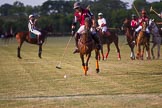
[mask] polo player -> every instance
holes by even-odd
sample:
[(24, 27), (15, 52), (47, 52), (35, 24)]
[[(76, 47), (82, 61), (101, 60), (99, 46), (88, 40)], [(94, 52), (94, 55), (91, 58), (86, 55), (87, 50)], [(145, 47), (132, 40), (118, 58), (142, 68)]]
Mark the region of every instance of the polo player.
[(41, 32), (36, 29), (36, 25), (37, 19), (35, 19), (34, 15), (30, 14), (32, 15), (29, 15), (29, 19), (28, 26), (29, 32), (33, 33), (34, 34), (37, 36), (37, 44), (41, 44), (40, 40)]
[(77, 22), (81, 23), (80, 24), (80, 27), (76, 33), (74, 34), (75, 40), (75, 44), (76, 48), (74, 52), (72, 53), (76, 54), (74, 53), (79, 53), (78, 44), (78, 40), (81, 35), (80, 34), (84, 31), (85, 25), (85, 18), (87, 18), (87, 17), (91, 19), (92, 20), (91, 31), (90, 29), (92, 37), (97, 44), (98, 44), (98, 48), (100, 48), (100, 41), (98, 36), (97, 35), (96, 30), (92, 27), (95, 27), (95, 22), (93, 14), (87, 9), (82, 8), (80, 4), (80, 2), (75, 2), (74, 5), (73, 9), (75, 9), (74, 18), (72, 25), (72, 29), (73, 31), (76, 27)]
[[(139, 32), (142, 28), (143, 21), (144, 23), (145, 21), (148, 25), (149, 19), (146, 14), (146, 11), (144, 10), (143, 9), (141, 13), (142, 15), (138, 20), (138, 25), (139, 25), (135, 30), (134, 34), (133, 35), (134, 40), (133, 43), (135, 43), (136, 36), (137, 32), (138, 34)], [(149, 36), (150, 32), (148, 28), (147, 26), (146, 30), (146, 34), (148, 35), (146, 35), (149, 40), (150, 34)]]

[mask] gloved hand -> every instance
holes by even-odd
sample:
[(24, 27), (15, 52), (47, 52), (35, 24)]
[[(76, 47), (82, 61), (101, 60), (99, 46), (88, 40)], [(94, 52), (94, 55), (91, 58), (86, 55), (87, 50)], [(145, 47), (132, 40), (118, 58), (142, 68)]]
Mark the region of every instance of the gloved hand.
[(71, 34), (73, 37), (75, 33), (75, 26), (72, 26), (71, 29), (72, 29)]

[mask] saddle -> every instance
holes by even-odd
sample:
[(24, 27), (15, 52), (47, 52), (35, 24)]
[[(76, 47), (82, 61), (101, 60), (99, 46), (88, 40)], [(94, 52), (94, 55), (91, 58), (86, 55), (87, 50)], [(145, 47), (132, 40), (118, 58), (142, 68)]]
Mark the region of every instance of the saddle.
[(106, 36), (108, 36), (108, 38), (111, 34), (111, 33), (108, 29), (106, 32)]
[[(99, 36), (108, 37), (112, 34), (111, 33), (109, 30), (108, 28), (107, 31), (102, 35)], [(98, 31), (101, 32), (103, 31)]]
[(37, 38), (37, 35), (31, 32), (29, 32), (29, 37), (32, 38)]

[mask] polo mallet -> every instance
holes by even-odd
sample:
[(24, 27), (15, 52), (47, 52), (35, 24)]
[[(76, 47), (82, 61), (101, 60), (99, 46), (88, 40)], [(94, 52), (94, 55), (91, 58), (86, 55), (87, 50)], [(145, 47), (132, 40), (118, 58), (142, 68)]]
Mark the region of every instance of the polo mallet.
[(134, 4), (133, 2), (133, 7), (135, 10), (138, 16), (139, 18), (140, 16), (140, 15), (135, 5)]
[(57, 69), (61, 69), (61, 62), (62, 64), (61, 59), (62, 61), (65, 55), (65, 53), (67, 49), (72, 38), (72, 35), (69, 39), (68, 43), (67, 44), (61, 57), (60, 56), (60, 61), (59, 62), (56, 66)]
[(158, 17), (159, 15), (159, 13), (155, 11), (152, 7), (151, 5), (150, 10), (151, 13), (153, 11)]

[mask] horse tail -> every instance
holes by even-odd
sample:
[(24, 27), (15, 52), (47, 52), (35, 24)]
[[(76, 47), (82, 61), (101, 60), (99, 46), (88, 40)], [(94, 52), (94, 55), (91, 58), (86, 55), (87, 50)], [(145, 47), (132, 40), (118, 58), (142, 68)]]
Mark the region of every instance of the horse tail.
[(16, 32), (14, 35), (17, 41), (19, 41), (20, 38), (19, 33), (20, 32)]

